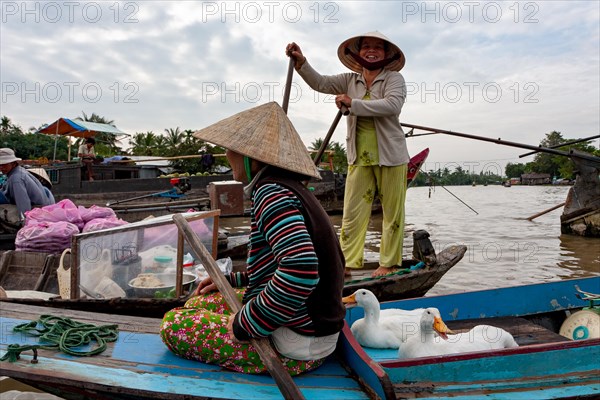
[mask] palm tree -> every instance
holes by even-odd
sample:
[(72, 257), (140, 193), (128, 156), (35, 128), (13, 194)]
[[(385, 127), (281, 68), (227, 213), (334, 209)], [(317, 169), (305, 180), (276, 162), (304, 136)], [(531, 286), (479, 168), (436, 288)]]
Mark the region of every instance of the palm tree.
[(167, 134), (166, 139), (166, 144), (170, 149), (175, 150), (176, 150), (183, 140), (184, 136), (184, 133), (180, 131), (180, 127), (178, 127), (174, 129), (170, 128), (169, 129), (165, 129), (165, 133)]
[(130, 142), (132, 149), (131, 148), (132, 155), (136, 155), (151, 156), (156, 155), (157, 149), (157, 135), (152, 132), (153, 131), (149, 131), (145, 133), (136, 133)]
[(0, 133), (5, 134), (7, 134), (12, 127), (11, 119), (6, 116), (2, 116), (0, 122)]

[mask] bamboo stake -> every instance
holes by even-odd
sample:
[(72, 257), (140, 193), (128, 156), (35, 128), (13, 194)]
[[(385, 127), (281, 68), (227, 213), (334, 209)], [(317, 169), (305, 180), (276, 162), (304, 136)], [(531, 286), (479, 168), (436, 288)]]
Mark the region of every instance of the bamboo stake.
[[(121, 160), (111, 161), (111, 163), (123, 163), (140, 162), (144, 162), (162, 160), (173, 160), (182, 159), (199, 158), (203, 157), (203, 153), (199, 155), (189, 155), (177, 156), (165, 157), (153, 158), (133, 160), (134, 159), (125, 160)], [(225, 157), (225, 154), (212, 154), (213, 157)]]
[[(232, 311), (236, 313), (240, 311), (242, 306), (233, 289), (220, 270), (213, 258), (204, 245), (192, 229), (186, 219), (180, 214), (174, 214), (173, 219), (174, 223), (178, 226), (179, 230), (190, 245), (194, 253), (199, 257), (212, 280), (215, 284)], [(285, 369), (268, 339), (264, 338), (250, 339), (250, 342), (255, 348), (265, 366), (275, 381), (285, 399), (294, 400), (298, 399), (303, 400), (305, 398), (289, 374)]]
[(562, 202), (564, 203), (561, 203), (548, 209), (536, 214), (531, 216), (526, 219), (530, 221), (540, 216), (550, 212), (558, 208), (563, 207), (566, 203), (567, 202)]

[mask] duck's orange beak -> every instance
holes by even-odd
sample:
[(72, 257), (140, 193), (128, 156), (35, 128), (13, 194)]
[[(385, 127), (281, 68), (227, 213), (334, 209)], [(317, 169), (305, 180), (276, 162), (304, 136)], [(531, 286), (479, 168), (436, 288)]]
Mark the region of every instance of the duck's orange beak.
[(433, 327), (434, 329), (442, 339), (447, 340), (448, 338), (447, 334), (454, 334), (454, 332), (449, 329), (440, 317), (434, 317), (434, 322)]
[(356, 303), (356, 299), (354, 294), (351, 295), (346, 297), (344, 297), (342, 298), (342, 302), (345, 304), (351, 305), (355, 305)]

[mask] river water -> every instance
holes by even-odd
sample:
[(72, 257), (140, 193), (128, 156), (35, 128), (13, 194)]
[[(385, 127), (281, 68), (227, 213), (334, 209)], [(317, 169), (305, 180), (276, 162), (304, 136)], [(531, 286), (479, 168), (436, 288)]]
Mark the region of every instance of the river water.
[[(560, 234), (560, 208), (528, 222), (526, 218), (552, 207), (565, 201), (569, 187), (561, 186), (452, 186), (443, 188), (438, 186), (432, 189), (426, 187), (410, 188), (407, 194), (404, 257), (410, 256), (412, 249), (412, 231), (419, 229), (428, 230), (437, 253), (451, 244), (463, 244), (467, 246), (465, 257), (444, 276), (427, 294), (432, 295), (542, 282), (572, 278), (600, 275), (600, 239)], [(376, 251), (379, 241), (381, 214), (372, 218), (368, 247)], [(339, 225), (339, 221), (334, 220), (334, 224)]]
[[(560, 234), (560, 208), (528, 222), (526, 218), (565, 201), (569, 187), (561, 186), (519, 186), (505, 187), (495, 186), (455, 186), (430, 188), (426, 187), (409, 188), (407, 195), (404, 258), (410, 258), (412, 251), (412, 231), (425, 228), (429, 233), (437, 253), (446, 246), (463, 243), (468, 249), (464, 258), (447, 273), (426, 295), (434, 295), (550, 281), (572, 278), (600, 275), (600, 239)], [(378, 252), (381, 230), (381, 214), (372, 216), (365, 247), (367, 251)], [(244, 231), (249, 223), (247, 219), (223, 218), (220, 222), (233, 233)], [(342, 216), (331, 216), (332, 222), (339, 232)], [(464, 204), (460, 200), (475, 210), (477, 214)]]

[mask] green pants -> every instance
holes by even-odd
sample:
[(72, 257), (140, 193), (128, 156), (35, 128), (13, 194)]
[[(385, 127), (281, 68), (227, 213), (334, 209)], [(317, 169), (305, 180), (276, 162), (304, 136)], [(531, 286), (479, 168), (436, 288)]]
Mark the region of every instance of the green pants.
[(383, 212), (383, 221), (380, 254), (380, 266), (387, 267), (401, 265), (404, 234), (404, 207), (407, 185), (406, 181), (407, 165), (389, 167), (383, 166), (360, 166), (350, 165), (346, 181), (342, 224), (340, 241), (347, 268), (363, 268), (365, 238), (371, 214), (372, 204), (376, 194), (381, 201)]

